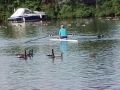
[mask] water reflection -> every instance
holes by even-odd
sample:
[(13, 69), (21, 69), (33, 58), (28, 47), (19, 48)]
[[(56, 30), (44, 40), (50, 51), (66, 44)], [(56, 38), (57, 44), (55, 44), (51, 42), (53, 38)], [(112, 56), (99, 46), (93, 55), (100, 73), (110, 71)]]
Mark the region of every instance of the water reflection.
[(60, 50), (62, 53), (66, 53), (68, 49), (68, 42), (66, 41), (61, 41), (60, 44)]
[(12, 26), (13, 36), (15, 38), (21, 38), (25, 36), (26, 34), (26, 26), (24, 25), (19, 25), (17, 26)]
[[(5, 29), (0, 30), (0, 53), (1, 51), (0, 58), (0, 81), (1, 79), (0, 85), (0, 89), (3, 90), (50, 90), (48, 89), (55, 90), (110, 90), (119, 90), (120, 86), (119, 87), (120, 81), (120, 38), (119, 33), (120, 33), (119, 29), (120, 27), (117, 21), (116, 22), (112, 21), (98, 21), (92, 22), (95, 20), (91, 20), (91, 21), (87, 23), (86, 22), (84, 27), (80, 25), (81, 26), (76, 27), (74, 22), (65, 22), (74, 31), (70, 31), (73, 33), (77, 33), (75, 37), (82, 37), (82, 35), (88, 39), (84, 39), (80, 38), (78, 44), (65, 42), (54, 42), (50, 43), (49, 41), (50, 37), (36, 39), (36, 38), (45, 36), (54, 32), (56, 32), (56, 22), (52, 24), (50, 25), (52, 26), (29, 26), (21, 27), (23, 26), (15, 27), (9, 27), (8, 30), (3, 30)], [(20, 53), (24, 52), (25, 49), (29, 50), (33, 49), (35, 54), (33, 58), (31, 60), (29, 59), (25, 61), (26, 60), (18, 60), (15, 55), (16, 53)], [(64, 55), (63, 58), (64, 59), (61, 63), (62, 58), (54, 58), (53, 63), (51, 63), (51, 59), (49, 59), (46, 55), (51, 53), (51, 52), (52, 47), (55, 51), (55, 55), (60, 55), (61, 51)], [(90, 38), (90, 34), (92, 37), (93, 35), (97, 37), (98, 33), (102, 33), (106, 36), (98, 40), (98, 37)], [(13, 39), (14, 40), (5, 40), (6, 38)], [(110, 35), (110, 38), (106, 38), (107, 35)], [(79, 20), (75, 22), (80, 22), (81, 25), (81, 22)], [(58, 24), (60, 22), (57, 22), (57, 26)], [(27, 42), (27, 41), (31, 41), (32, 42)], [(72, 23), (70, 24), (67, 23)], [(19, 41), (21, 40), (22, 42)]]

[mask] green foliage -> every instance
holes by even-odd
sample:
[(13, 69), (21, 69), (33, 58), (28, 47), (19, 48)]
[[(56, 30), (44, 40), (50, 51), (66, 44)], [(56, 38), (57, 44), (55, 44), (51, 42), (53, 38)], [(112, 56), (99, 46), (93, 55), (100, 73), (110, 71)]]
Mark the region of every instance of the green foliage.
[(4, 20), (7, 19), (13, 12), (15, 7), (15, 9), (16, 9), (20, 7), (24, 7), (28, 8), (32, 10), (41, 10), (45, 12), (48, 16), (49, 17), (54, 18), (58, 18), (62, 17), (61, 18), (71, 17), (75, 16), (73, 17), (81, 17), (79, 18), (88, 17), (95, 16), (99, 17), (106, 16), (119, 16), (120, 14), (120, 0), (95, 0), (97, 1), (96, 5), (95, 3), (91, 5), (87, 4), (89, 5), (83, 4), (85, 3), (81, 1), (83, 0), (10, 0), (12, 1), (8, 0), (0, 0), (0, 19)]
[(42, 7), (43, 9), (41, 10), (45, 11), (49, 18), (50, 17), (54, 17), (54, 7), (50, 4), (46, 4), (48, 5), (43, 5)]
[(93, 7), (89, 7), (84, 5), (80, 5), (80, 6), (76, 8), (75, 12), (75, 16), (78, 17), (85, 17), (94, 16), (94, 8)]
[(113, 4), (112, 2), (112, 5), (114, 12), (116, 15), (120, 15), (120, 0), (112, 0)]
[(67, 5), (63, 5), (60, 11), (60, 14), (59, 14), (62, 18), (67, 17), (72, 17), (73, 15), (72, 9), (71, 6)]
[(110, 1), (105, 0), (107, 1), (103, 1), (105, 2), (101, 5), (100, 6), (99, 11), (96, 11), (95, 15), (96, 13), (96, 16), (100, 17), (105, 16), (112, 16), (110, 15), (114, 16), (115, 12), (114, 9), (113, 2), (109, 0)]

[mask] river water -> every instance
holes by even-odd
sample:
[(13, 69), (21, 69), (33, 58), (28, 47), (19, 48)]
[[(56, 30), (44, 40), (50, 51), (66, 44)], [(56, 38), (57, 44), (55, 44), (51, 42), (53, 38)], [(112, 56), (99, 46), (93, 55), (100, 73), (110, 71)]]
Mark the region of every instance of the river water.
[[(0, 90), (120, 90), (120, 21), (108, 20), (95, 20), (91, 19), (81, 20), (77, 19), (77, 20), (56, 21), (52, 21), (47, 23), (42, 24), (18, 25), (3, 27), (0, 28)], [(78, 39), (78, 43), (72, 42), (58, 42), (48, 40), (51, 38), (55, 38), (57, 35), (60, 23), (64, 23), (67, 27), (69, 33), (69, 37), (73, 39)], [(17, 58), (16, 54), (20, 53), (24, 53), (24, 50), (28, 51), (32, 49), (34, 54), (32, 58), (23, 59)], [(52, 49), (54, 49), (55, 56), (60, 56), (63, 52), (63, 58), (57, 57), (53, 59), (48, 57), (47, 55), (50, 54)], [(98, 39), (98, 35), (102, 35), (104, 36)]]

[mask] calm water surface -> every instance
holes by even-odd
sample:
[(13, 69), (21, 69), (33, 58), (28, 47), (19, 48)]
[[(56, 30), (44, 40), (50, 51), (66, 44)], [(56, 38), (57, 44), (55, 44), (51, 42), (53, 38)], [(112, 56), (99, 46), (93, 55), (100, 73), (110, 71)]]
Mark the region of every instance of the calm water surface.
[[(89, 19), (91, 20), (71, 20), (56, 22), (50, 22), (47, 26), (38, 24), (37, 26), (33, 24), (24, 26), (15, 26), (11, 27), (11, 26), (0, 28), (0, 85), (0, 90), (120, 90), (120, 21), (95, 20)], [(53, 42), (48, 39), (52, 38), (57, 35), (60, 23), (66, 24), (68, 29), (69, 34), (75, 34), (70, 36), (70, 38), (77, 39), (80, 41), (78, 43), (64, 42)], [(27, 51), (33, 49), (34, 53), (33, 58), (25, 60), (17, 58), (16, 54), (20, 53), (24, 53), (25, 48)], [(55, 55), (59, 55), (63, 52), (63, 60), (59, 56), (53, 60), (45, 55), (51, 54), (53, 48), (55, 52)], [(102, 38), (98, 38), (97, 35), (102, 34), (105, 36)]]

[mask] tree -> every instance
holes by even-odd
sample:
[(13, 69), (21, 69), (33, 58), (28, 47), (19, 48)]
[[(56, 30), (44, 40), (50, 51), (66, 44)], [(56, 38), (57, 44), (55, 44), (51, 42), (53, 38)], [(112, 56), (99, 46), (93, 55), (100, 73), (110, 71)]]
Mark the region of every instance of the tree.
[(112, 0), (112, 5), (115, 16), (120, 15), (120, 0)]

